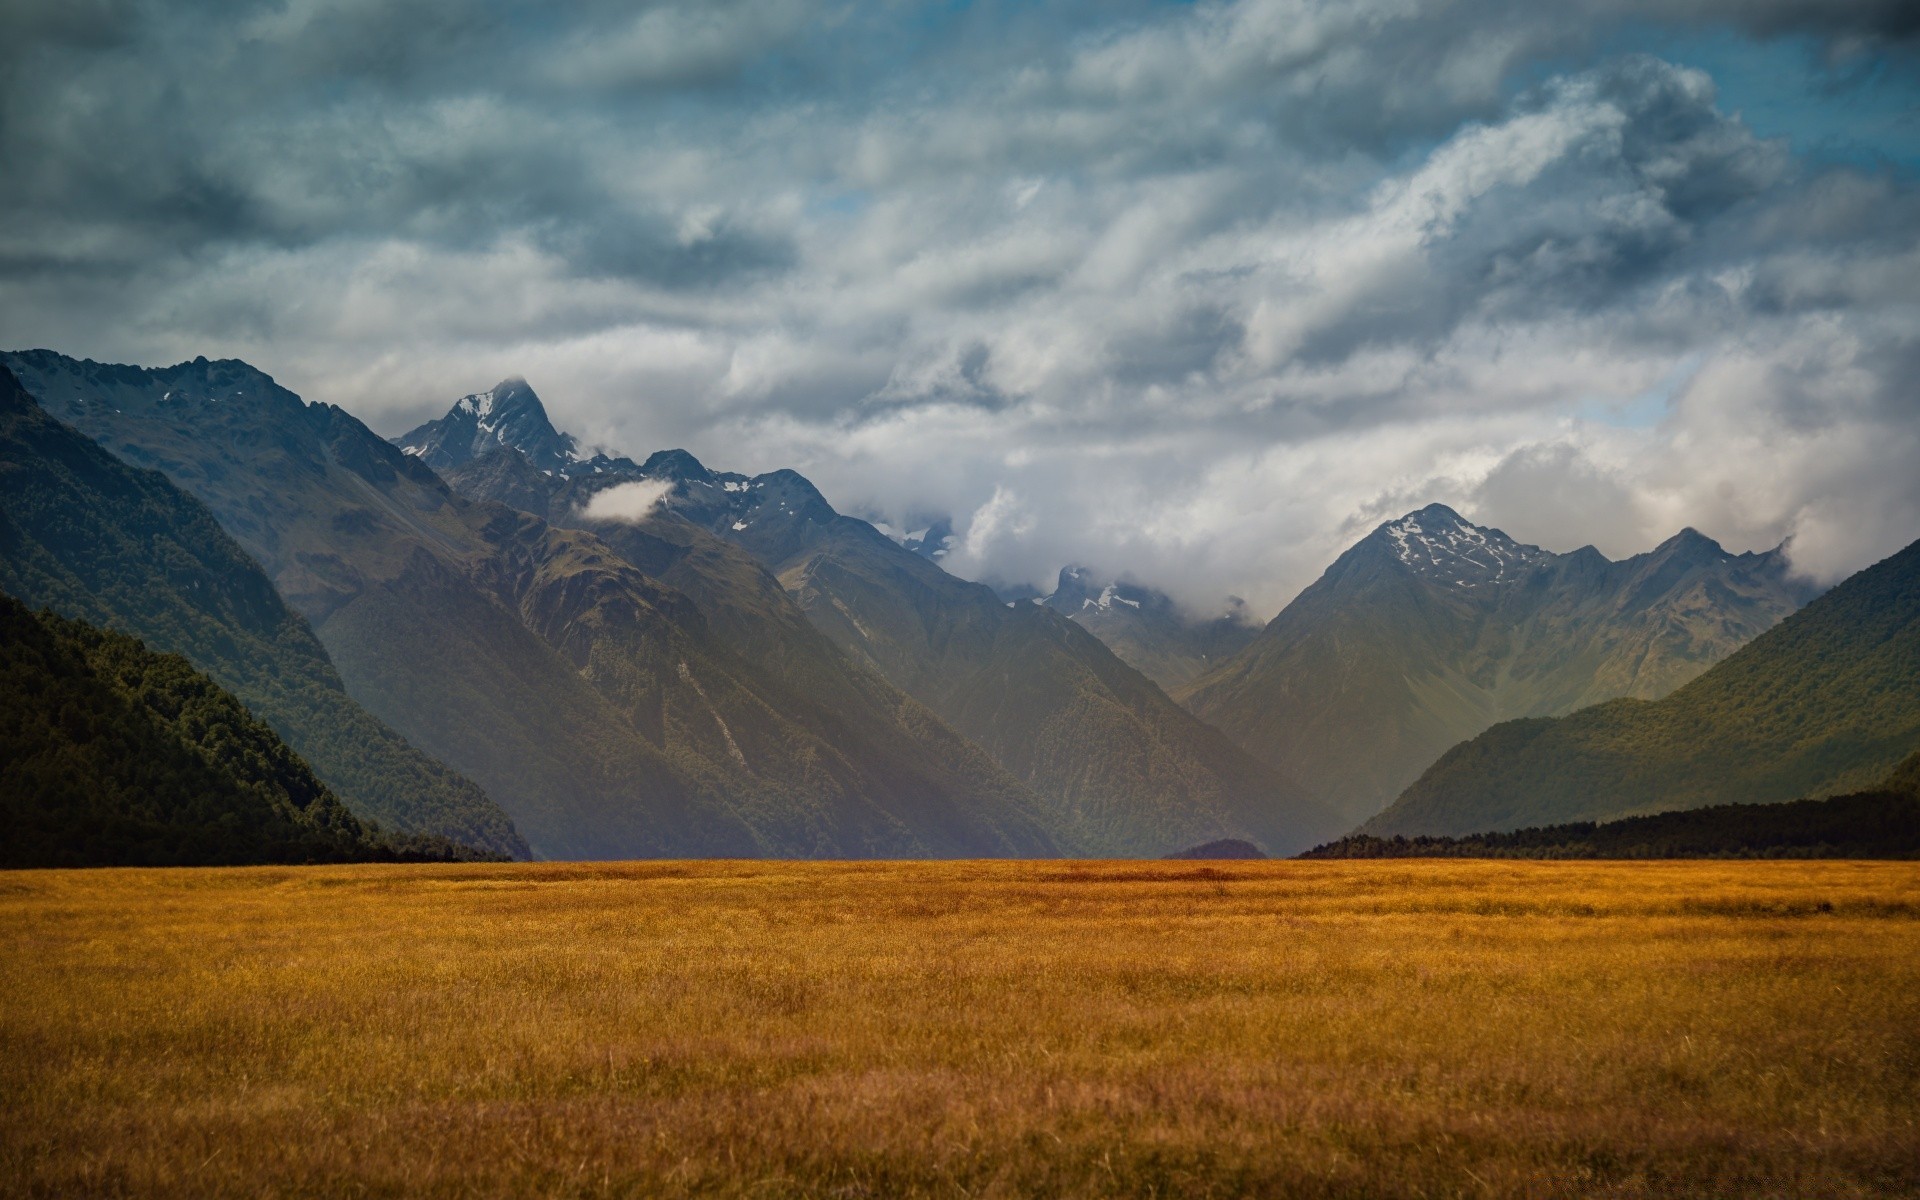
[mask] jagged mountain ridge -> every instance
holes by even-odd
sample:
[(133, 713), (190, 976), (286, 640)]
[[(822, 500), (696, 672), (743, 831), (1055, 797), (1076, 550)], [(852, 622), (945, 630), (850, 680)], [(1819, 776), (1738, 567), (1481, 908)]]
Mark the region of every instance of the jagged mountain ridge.
[(1612, 563), (1591, 547), (1557, 555), (1471, 523), (1443, 505), (1432, 505), (1381, 525), (1344, 553), (1238, 654), (1178, 691), (1182, 702), (1264, 760), (1287, 768), (1358, 822), (1381, 809), (1447, 749), (1505, 719), (1560, 714), (1619, 695), (1652, 699), (1669, 693), (1797, 609), (1816, 589), (1793, 578), (1783, 552), (1733, 555), (1689, 528), (1648, 553)]
[(1655, 701), (1617, 699), (1558, 717), (1505, 722), (1450, 750), (1360, 832), (1374, 836), (1462, 835), (1735, 804), (1772, 803), (1874, 788), (1912, 788), (1920, 739), (1920, 541), (1839, 584), (1670, 695)]
[[(643, 526), (687, 524), (733, 542), (773, 573), (814, 626), (844, 653), (871, 668), (980, 746), (1044, 800), (1049, 828), (1060, 842), (1086, 854), (1154, 854), (1224, 836), (1253, 837), (1278, 853), (1300, 848), (1342, 823), (1281, 774), (1261, 765), (1186, 712), (1083, 628), (1041, 605), (1006, 606), (988, 587), (958, 579), (862, 520), (839, 514), (802, 475), (786, 469), (755, 476), (713, 471), (684, 450), (664, 450), (641, 462), (605, 454), (535, 471), (497, 466), (460, 473), (461, 485), (506, 503), (545, 504), (548, 515), (582, 514), (596, 494), (640, 480), (671, 485)], [(417, 453), (410, 434), (395, 443)]]
[(301, 755), (353, 812), (398, 832), (442, 836), (480, 849), (525, 858), (529, 849), (505, 813), (477, 785), (411, 745), (353, 700), (307, 621), (290, 611), (257, 563), (223, 531), (208, 508), (156, 472), (135, 469), (39, 407), (6, 366), (0, 366), (0, 588), (29, 604), (141, 638), (160, 652), (179, 654), (233, 693)]
[(1017, 789), (968, 791), (967, 780), (900, 794), (886, 775), (809, 729), (805, 702), (717, 639), (692, 600), (642, 573), (599, 539), (496, 504), (460, 498), (415, 455), (405, 455), (337, 407), (305, 403), (244, 363), (199, 361), (154, 371), (107, 367), (36, 352), (23, 356), (44, 399), (124, 458), (158, 469), (203, 500), (312, 623), (354, 695), (410, 739), (481, 782), (514, 818), (536, 852), (553, 858), (793, 854), (837, 856), (1047, 853), (1052, 845), (1032, 822)]
[(538, 397), (524, 378), (512, 377), (486, 391), (461, 397), (445, 416), (423, 424), (395, 441), (406, 452), (440, 473), (456, 468), (500, 445), (513, 445), (540, 470), (561, 470), (578, 461), (577, 442), (553, 428)]

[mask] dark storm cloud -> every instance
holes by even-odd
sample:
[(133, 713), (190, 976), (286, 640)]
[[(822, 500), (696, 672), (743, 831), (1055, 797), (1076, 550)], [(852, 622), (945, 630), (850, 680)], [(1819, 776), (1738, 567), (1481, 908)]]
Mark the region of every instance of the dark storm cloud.
[(12, 341), (135, 361), (234, 353), (387, 426), (407, 425), (501, 375), (527, 374), (576, 433), (635, 452), (677, 443), (745, 469), (800, 465), (849, 507), (884, 514), (953, 513), (959, 570), (1044, 581), (1067, 558), (1174, 587), (1198, 603), (1231, 590), (1272, 608), (1369, 521), (1440, 498), (1550, 545), (1636, 550), (1689, 522), (1744, 546), (1792, 536), (1810, 570), (1838, 571), (1913, 535), (1920, 498), (1898, 456), (1914, 450), (1913, 345), (1920, 304), (1920, 194), (1908, 166), (1821, 163), (1755, 129), (1708, 75), (1662, 55), (1694, 35), (1803, 52), (1851, 104), (1904, 104), (1920, 26), (1910, 4), (1784, 1), (1254, 0), (1203, 4), (840, 5), (758, 0), (642, 4), (336, 0), (180, 4), (0, 1), (0, 317)]

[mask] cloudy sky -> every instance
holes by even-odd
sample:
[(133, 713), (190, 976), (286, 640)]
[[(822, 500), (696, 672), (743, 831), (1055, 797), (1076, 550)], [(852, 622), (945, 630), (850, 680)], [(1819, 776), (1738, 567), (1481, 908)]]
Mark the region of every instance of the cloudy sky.
[(802, 469), (842, 508), (908, 526), (948, 512), (961, 534), (950, 565), (970, 576), (1041, 581), (1070, 559), (1161, 586), (1199, 607), (1233, 591), (1270, 614), (1373, 523), (1436, 499), (1549, 548), (1638, 553), (1689, 523), (1740, 551), (1788, 540), (1802, 568), (1830, 579), (1920, 537), (1920, 5), (1901, 0), (1247, 0), (1236, 3), (581, 3), (325, 0), (244, 3), (0, 0), (0, 343), (154, 366), (200, 355), (245, 358), (310, 399), (337, 402), (392, 435), (511, 373), (528, 377), (564, 429), (634, 456), (677, 444), (728, 470)]

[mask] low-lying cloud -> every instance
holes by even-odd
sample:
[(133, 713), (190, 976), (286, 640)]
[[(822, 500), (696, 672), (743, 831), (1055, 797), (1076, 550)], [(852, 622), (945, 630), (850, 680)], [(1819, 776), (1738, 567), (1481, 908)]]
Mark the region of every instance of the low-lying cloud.
[(592, 494), (581, 508), (580, 513), (585, 519), (638, 524), (653, 515), (674, 485), (670, 480), (641, 479), (609, 486)]

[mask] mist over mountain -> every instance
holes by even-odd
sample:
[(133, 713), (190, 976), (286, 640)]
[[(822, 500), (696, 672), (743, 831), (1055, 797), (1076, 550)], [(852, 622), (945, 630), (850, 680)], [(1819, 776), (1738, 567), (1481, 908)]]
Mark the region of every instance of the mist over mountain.
[(1432, 505), (1380, 526), (1343, 554), (1239, 653), (1177, 692), (1184, 704), (1263, 760), (1290, 772), (1357, 822), (1379, 811), (1449, 747), (1507, 719), (1560, 714), (1613, 697), (1655, 698), (1667, 694), (1778, 622), (1820, 589), (1795, 575), (1781, 550), (1734, 555), (1689, 528), (1651, 551), (1615, 562), (1588, 546), (1564, 555), (1517, 542), (1498, 530), (1474, 525), (1444, 505)]
[(1198, 619), (1186, 613), (1163, 591), (1101, 577), (1087, 567), (1069, 566), (1061, 570), (1054, 590), (1035, 601), (1062, 613), (1098, 636), (1115, 654), (1172, 693), (1244, 648), (1260, 629), (1238, 597), (1227, 597), (1220, 615)]
[[(1174, 704), (1154, 682), (1120, 660), (1096, 637), (1046, 606), (1004, 603), (990, 588), (951, 576), (934, 561), (860, 520), (839, 514), (806, 478), (788, 469), (750, 476), (710, 469), (684, 450), (664, 450), (641, 461), (601, 454), (543, 470), (530, 457), (492, 454), (453, 472), (456, 486), (552, 519), (596, 529), (614, 545), (631, 545), (592, 516), (600, 499), (639, 489), (648, 504), (623, 520), (644, 534), (694, 547), (703, 541), (688, 526), (741, 548), (772, 575), (817, 632), (853, 662), (870, 668), (975, 743), (1041, 798), (1043, 821), (1059, 843), (1084, 853), (1156, 855), (1216, 837), (1251, 836), (1273, 851), (1297, 850), (1342, 822), (1283, 774), (1262, 765)], [(433, 452), (433, 425), (394, 439), (404, 454), (417, 458)], [(632, 558), (658, 572), (661, 553), (635, 547)], [(534, 445), (553, 444), (549, 425), (534, 434)]]
[[(1501, 818), (1500, 803), (1421, 800), (1481, 751), (1452, 747), (1483, 732), (1512, 742), (1512, 718), (1615, 710), (1603, 700), (1666, 697), (1774, 625), (1820, 590), (1794, 573), (1782, 550), (1734, 555), (1690, 528), (1647, 553), (1612, 562), (1589, 546), (1563, 555), (1522, 543), (1436, 503), (1377, 526), (1263, 629), (1236, 610), (1196, 620), (1164, 593), (1082, 568), (1065, 569), (1048, 595), (1009, 599), (943, 570), (938, 526), (899, 532), (842, 514), (798, 471), (717, 472), (684, 450), (582, 456), (523, 378), (471, 395), (391, 444), (336, 407), (306, 404), (245, 363), (196, 361), (158, 370), (107, 366), (34, 350), (4, 356), (23, 381), (8, 415), (8, 588), (174, 641), (232, 678), (334, 769), (356, 803), (401, 827), (442, 833), (465, 774), (505, 809), (508, 843), (463, 825), (468, 842), (547, 855), (1156, 855), (1228, 838), (1287, 854), (1338, 833), (1426, 773), (1394, 812), (1438, 804), (1468, 823)], [(328, 738), (287, 717), (313, 693), (365, 724), (366, 745), (387, 745), (393, 770), (332, 752)], [(1794, 767), (1766, 786), (1795, 795), (1833, 783)], [(422, 808), (393, 798), (424, 779), (453, 790)], [(131, 548), (157, 530), (192, 569)], [(1871, 754), (1833, 777), (1857, 785), (1893, 760)], [(1910, 753), (1904, 726), (1873, 744)], [(235, 653), (236, 635), (281, 648)]]

